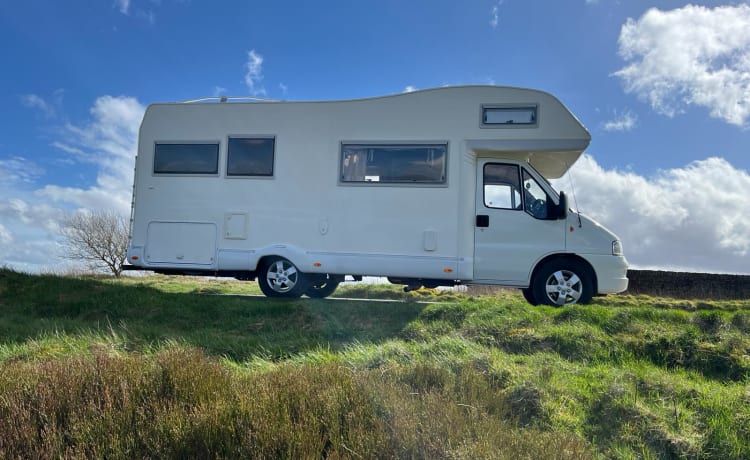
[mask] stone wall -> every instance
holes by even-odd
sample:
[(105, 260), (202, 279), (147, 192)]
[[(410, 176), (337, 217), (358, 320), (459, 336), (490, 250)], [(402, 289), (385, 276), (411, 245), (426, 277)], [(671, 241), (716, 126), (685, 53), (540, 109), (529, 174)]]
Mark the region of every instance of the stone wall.
[(750, 276), (744, 275), (734, 275), (694, 273), (642, 270), (628, 270), (628, 277), (630, 281), (628, 290), (625, 294), (643, 294), (685, 299), (712, 299), (717, 300), (750, 299)]

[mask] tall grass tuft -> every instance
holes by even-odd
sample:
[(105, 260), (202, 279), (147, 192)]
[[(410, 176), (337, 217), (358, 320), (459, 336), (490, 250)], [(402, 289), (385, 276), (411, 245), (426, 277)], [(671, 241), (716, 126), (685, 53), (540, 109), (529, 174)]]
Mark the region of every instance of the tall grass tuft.
[(419, 367), (399, 370), (392, 377), (375, 371), (356, 372), (336, 365), (304, 366), (282, 366), (264, 373), (236, 373), (220, 365), (193, 348), (169, 347), (154, 355), (143, 357), (123, 356), (97, 349), (90, 358), (79, 357), (29, 363), (0, 363), (0, 450), (4, 457), (44, 458), (59, 457), (109, 458), (355, 458), (451, 457), (468, 458), (594, 458), (590, 445), (578, 436), (530, 429), (521, 430), (511, 421), (501, 416), (509, 398), (492, 390), (484, 379), (471, 372), (451, 373), (440, 368)]

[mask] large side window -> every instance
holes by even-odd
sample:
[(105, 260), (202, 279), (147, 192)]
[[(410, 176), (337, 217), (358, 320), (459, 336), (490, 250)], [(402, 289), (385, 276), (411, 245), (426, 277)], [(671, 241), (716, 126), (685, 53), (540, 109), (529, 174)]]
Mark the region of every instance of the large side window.
[(228, 141), (227, 172), (227, 176), (273, 176), (275, 138), (267, 138), (230, 137)]
[(218, 174), (219, 143), (157, 143), (155, 145), (154, 162), (154, 174)]
[(521, 201), (519, 167), (515, 165), (489, 163), (484, 166), (484, 205), (489, 208), (519, 210), (523, 207)]
[(442, 184), (446, 182), (446, 164), (447, 144), (421, 144), (417, 145), (401, 144), (342, 144), (341, 159), (341, 182), (348, 183), (369, 183), (402, 184), (406, 183), (427, 184)]

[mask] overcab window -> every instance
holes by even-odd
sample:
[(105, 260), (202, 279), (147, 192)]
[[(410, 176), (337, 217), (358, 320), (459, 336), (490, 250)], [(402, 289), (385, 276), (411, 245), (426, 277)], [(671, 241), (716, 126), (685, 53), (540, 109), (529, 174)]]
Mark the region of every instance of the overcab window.
[(537, 113), (537, 108), (535, 105), (523, 106), (490, 106), (484, 105), (482, 108), (482, 127), (516, 127), (521, 126), (534, 127), (538, 124)]
[(154, 166), (154, 174), (218, 174), (219, 143), (155, 143)]
[(230, 137), (228, 143), (227, 176), (273, 176), (275, 138), (258, 138)]
[(446, 182), (446, 162), (447, 144), (343, 144), (341, 159), (341, 182), (347, 183), (416, 184), (442, 184)]

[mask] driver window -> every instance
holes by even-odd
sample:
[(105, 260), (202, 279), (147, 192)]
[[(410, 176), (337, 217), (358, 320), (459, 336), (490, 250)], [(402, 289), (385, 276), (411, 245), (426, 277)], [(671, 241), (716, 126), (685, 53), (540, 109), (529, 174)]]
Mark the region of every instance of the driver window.
[(544, 190), (534, 178), (524, 169), (523, 176), (524, 210), (537, 219), (546, 219), (548, 216), (548, 208), (547, 204), (549, 198)]

